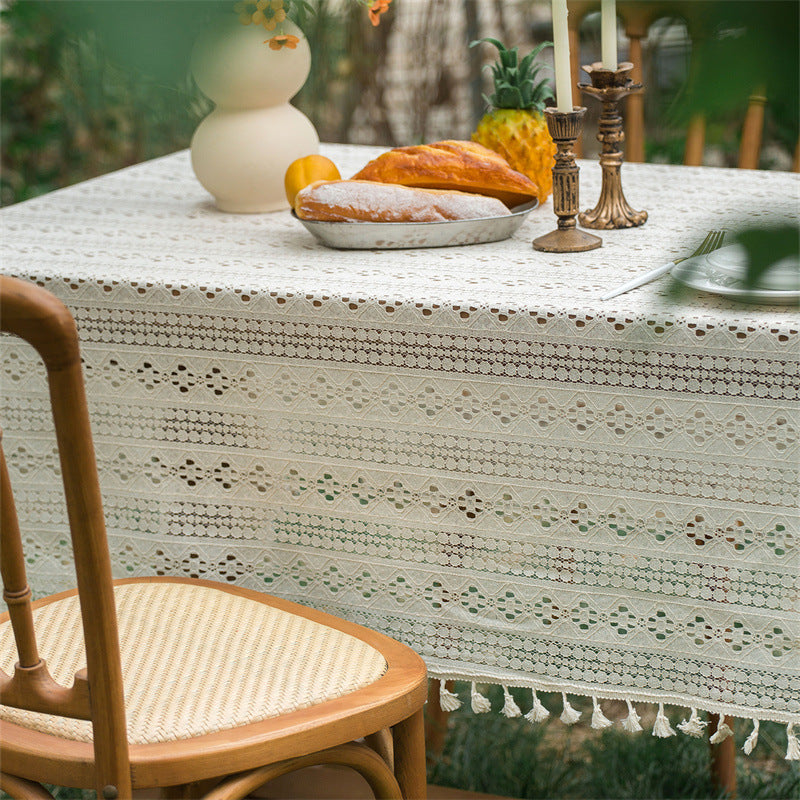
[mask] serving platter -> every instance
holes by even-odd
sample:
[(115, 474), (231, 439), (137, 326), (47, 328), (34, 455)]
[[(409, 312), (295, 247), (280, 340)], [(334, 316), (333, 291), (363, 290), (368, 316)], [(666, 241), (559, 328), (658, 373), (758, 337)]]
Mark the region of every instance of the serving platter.
[(476, 219), (429, 222), (336, 222), (301, 219), (292, 210), (292, 215), (323, 245), (337, 249), (393, 249), (426, 248), (467, 245), (499, 241), (511, 237), (519, 228), (527, 216), (539, 204), (536, 199), (525, 204), (511, 208), (511, 215)]

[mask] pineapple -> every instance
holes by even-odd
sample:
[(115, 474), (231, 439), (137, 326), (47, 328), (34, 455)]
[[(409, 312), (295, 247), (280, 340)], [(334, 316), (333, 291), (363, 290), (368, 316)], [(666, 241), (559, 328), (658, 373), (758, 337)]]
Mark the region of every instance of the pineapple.
[(492, 67), (494, 86), (493, 95), (485, 98), (492, 108), (481, 120), (471, 139), (502, 155), (512, 168), (528, 176), (539, 188), (538, 200), (543, 203), (552, 191), (552, 171), (556, 147), (550, 135), (543, 115), (544, 101), (552, 95), (548, 79), (536, 80), (536, 76), (543, 65), (533, 63), (537, 56), (549, 42), (543, 42), (518, 62), (518, 48), (507, 49), (496, 39), (487, 38), (471, 43), (471, 47), (487, 41), (495, 46), (499, 53), (499, 59)]

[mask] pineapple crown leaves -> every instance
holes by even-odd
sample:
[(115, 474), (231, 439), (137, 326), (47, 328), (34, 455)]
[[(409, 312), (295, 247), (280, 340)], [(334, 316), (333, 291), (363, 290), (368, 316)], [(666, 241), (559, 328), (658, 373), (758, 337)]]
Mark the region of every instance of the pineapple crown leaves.
[(483, 43), (490, 43), (498, 49), (499, 58), (492, 66), (494, 93), (484, 98), (493, 108), (520, 109), (542, 111), (548, 98), (552, 96), (552, 88), (548, 78), (537, 79), (538, 72), (546, 65), (534, 62), (545, 47), (552, 46), (552, 42), (542, 42), (519, 61), (517, 46), (508, 50), (500, 41), (490, 37), (470, 42), (470, 48)]

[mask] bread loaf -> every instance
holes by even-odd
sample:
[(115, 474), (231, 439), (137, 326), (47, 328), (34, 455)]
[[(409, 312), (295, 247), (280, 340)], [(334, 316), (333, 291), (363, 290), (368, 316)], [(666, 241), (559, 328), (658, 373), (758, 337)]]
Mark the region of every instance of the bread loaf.
[(497, 199), (458, 191), (417, 189), (394, 184), (387, 184), (368, 181), (342, 180), (338, 181), (318, 181), (302, 189), (297, 195), (295, 201), (295, 212), (299, 218), (326, 221), (408, 222), (426, 222), (506, 216), (511, 212)]
[(479, 144), (469, 141), (447, 140), (431, 144), (396, 148), (384, 153), (366, 165), (352, 179), (382, 182), (429, 189), (458, 190), (497, 198), (510, 208), (537, 198), (538, 186), (526, 176), (512, 169), (500, 155)]

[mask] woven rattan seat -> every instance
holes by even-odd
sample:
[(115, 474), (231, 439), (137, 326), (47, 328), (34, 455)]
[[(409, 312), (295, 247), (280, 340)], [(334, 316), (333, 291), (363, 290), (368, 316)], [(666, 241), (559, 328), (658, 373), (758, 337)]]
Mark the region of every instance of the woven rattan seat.
[[(344, 695), (374, 682), (386, 671), (386, 661), (378, 651), (356, 638), (299, 616), (230, 593), (188, 583), (132, 583), (115, 587), (129, 743), (138, 744), (172, 741), (207, 734), (274, 717)], [(34, 614), (41, 653), (57, 653), (57, 659), (48, 658), (48, 669), (55, 680), (67, 686), (86, 662), (78, 598), (74, 595), (38, 608)], [(72, 740), (92, 742), (91, 722), (0, 706), (0, 719)], [(0, 668), (11, 674), (17, 655), (10, 623), (0, 624)]]

